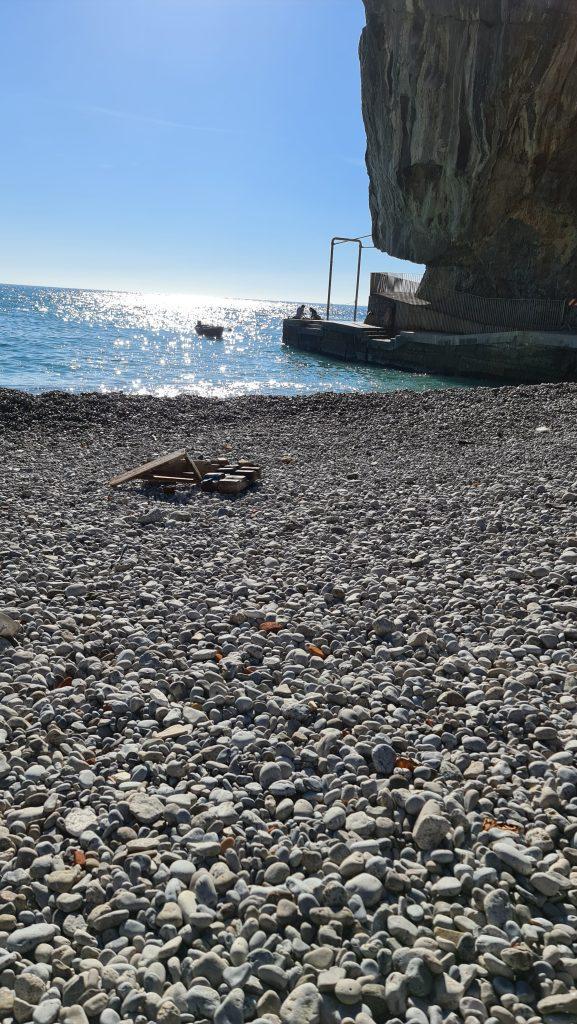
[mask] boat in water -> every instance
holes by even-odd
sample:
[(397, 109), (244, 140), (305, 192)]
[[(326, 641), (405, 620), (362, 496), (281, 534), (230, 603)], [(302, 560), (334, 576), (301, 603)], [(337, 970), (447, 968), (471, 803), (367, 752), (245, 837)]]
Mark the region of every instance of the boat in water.
[(221, 340), (224, 332), (224, 326), (204, 324), (200, 321), (198, 321), (195, 326), (197, 335), (215, 339)]

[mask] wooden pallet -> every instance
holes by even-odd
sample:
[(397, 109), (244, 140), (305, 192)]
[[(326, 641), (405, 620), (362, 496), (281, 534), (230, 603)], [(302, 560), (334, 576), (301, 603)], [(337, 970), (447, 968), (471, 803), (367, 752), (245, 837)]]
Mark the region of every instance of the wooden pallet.
[[(158, 458), (119, 475), (109, 482), (110, 487), (116, 487), (126, 483), (142, 480), (166, 489), (171, 488), (178, 484), (186, 484), (191, 487), (201, 486), (201, 490), (215, 490), (221, 493), (234, 494), (241, 492), (262, 478), (261, 468), (245, 460), (233, 462), (223, 456), (212, 459), (192, 459), (184, 449)], [(211, 487), (203, 487), (202, 483), (207, 474), (223, 474)]]

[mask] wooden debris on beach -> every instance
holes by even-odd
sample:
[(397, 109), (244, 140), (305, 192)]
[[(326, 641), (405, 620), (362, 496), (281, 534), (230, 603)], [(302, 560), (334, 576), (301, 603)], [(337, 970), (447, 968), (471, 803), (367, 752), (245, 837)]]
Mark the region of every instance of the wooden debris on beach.
[(191, 478), (193, 482), (200, 482), (201, 476), (200, 470), (190, 458), (185, 450), (180, 450), (160, 457), (117, 476), (110, 481), (110, 486), (114, 487), (140, 479), (147, 480), (153, 479), (155, 475), (163, 475), (174, 479), (174, 476)]
[(211, 459), (202, 458), (194, 459), (184, 449), (168, 454), (129, 470), (112, 479), (109, 484), (112, 488), (127, 483), (142, 480), (153, 486), (162, 487), (166, 493), (173, 493), (177, 484), (184, 484), (192, 488), (198, 486), (203, 491), (216, 491), (223, 494), (238, 494), (260, 480), (262, 475), (262, 468), (244, 459), (234, 462), (222, 456)]
[(222, 476), (217, 488), (220, 493), (231, 494), (237, 494), (247, 489), (248, 485), (247, 479), (243, 475), (230, 473)]

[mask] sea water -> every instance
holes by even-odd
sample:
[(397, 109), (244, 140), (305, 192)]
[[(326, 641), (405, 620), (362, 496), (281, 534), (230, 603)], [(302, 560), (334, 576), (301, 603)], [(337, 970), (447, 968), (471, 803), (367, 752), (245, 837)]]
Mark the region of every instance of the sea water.
[[(282, 320), (295, 311), (295, 302), (211, 299), (203, 297), (9, 285), (0, 285), (0, 386), (35, 392), (54, 390), (85, 392), (125, 391), (129, 393), (173, 396), (184, 392), (203, 396), (232, 397), (248, 394), (299, 395), (320, 391), (357, 392), (439, 388), (473, 382), (391, 370), (344, 362), (294, 350), (282, 344)], [(195, 324), (198, 320), (226, 326), (222, 342), (196, 336)], [(353, 307), (333, 306), (332, 315), (337, 319), (352, 320)]]

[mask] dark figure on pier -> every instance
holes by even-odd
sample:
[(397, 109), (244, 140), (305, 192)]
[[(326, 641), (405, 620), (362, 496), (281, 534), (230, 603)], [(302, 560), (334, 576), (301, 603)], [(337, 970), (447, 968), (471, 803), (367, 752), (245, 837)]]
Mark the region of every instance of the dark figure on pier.
[(322, 320), (322, 318), (316, 309), (312, 307), (309, 307), (310, 311), (310, 316), (312, 320)]
[(295, 314), (294, 319), (304, 319), (305, 304), (302, 304), (298, 306), (298, 307)]

